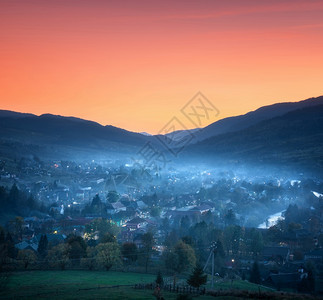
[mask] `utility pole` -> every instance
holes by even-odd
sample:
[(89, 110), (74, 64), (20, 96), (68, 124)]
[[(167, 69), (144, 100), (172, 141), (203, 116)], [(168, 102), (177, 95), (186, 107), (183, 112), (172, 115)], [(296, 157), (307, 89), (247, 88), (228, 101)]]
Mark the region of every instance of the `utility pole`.
[(209, 261), (212, 256), (212, 266), (211, 264), (212, 270), (212, 290), (214, 287), (214, 265), (215, 255), (217, 247), (217, 243), (216, 242), (212, 242), (211, 246), (210, 247), (210, 253), (208, 257), (207, 261), (203, 269), (203, 271), (205, 271), (209, 262)]

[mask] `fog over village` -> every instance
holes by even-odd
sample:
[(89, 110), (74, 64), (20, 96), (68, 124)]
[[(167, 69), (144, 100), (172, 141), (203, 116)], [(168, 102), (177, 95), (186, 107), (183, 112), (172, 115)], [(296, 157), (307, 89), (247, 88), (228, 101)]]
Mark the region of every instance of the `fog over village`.
[(32, 0), (0, 0), (0, 299), (45, 299), (184, 300), (241, 299), (294, 300), (323, 298), (323, 29), (323, 2), (318, 0), (230, 0), (172, 1)]

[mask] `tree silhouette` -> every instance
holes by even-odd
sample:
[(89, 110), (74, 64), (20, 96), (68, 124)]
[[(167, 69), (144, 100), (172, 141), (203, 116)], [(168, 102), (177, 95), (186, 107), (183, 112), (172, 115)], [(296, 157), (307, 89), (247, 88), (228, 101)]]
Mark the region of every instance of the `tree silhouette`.
[(162, 271), (158, 271), (157, 276), (155, 281), (157, 285), (158, 284), (160, 286), (162, 286), (164, 281), (163, 282), (163, 278), (161, 272)]
[(39, 240), (38, 248), (37, 250), (40, 257), (43, 258), (47, 255), (48, 242), (47, 237), (46, 235), (41, 235), (40, 242)]
[(251, 274), (250, 272), (250, 277), (249, 281), (256, 284), (260, 284), (261, 280), (260, 272), (259, 270), (259, 266), (257, 261), (255, 261), (252, 267)]
[(206, 284), (207, 280), (207, 276), (208, 275), (204, 274), (202, 267), (199, 265), (198, 265), (194, 268), (193, 272), (188, 279), (187, 282), (190, 286), (192, 286), (196, 288), (198, 288), (202, 285)]

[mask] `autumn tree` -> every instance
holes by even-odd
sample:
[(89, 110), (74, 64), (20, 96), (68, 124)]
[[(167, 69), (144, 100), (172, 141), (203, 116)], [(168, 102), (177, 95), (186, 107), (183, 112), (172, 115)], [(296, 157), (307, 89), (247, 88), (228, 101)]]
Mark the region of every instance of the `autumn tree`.
[(96, 248), (97, 254), (95, 258), (98, 266), (103, 266), (107, 271), (113, 266), (121, 263), (121, 254), (119, 246), (117, 243), (102, 243), (96, 246)]
[(87, 247), (86, 252), (86, 256), (82, 258), (81, 259), (81, 266), (86, 268), (90, 270), (91, 270), (95, 269), (96, 265), (96, 259), (97, 251), (96, 247)]
[(55, 246), (50, 250), (48, 252), (47, 259), (52, 267), (58, 267), (62, 270), (64, 270), (69, 262), (69, 257), (70, 245), (63, 243), (62, 243)]
[(31, 249), (27, 249), (25, 250), (19, 250), (18, 254), (17, 259), (23, 263), (24, 267), (24, 269), (27, 269), (29, 265), (33, 264), (37, 261), (37, 257), (33, 250), (29, 250)]
[(181, 273), (189, 270), (195, 266), (196, 262), (196, 258), (194, 250), (190, 245), (188, 245), (182, 241), (179, 241), (171, 250), (166, 252), (164, 255), (165, 264), (167, 268), (173, 270), (178, 273)]

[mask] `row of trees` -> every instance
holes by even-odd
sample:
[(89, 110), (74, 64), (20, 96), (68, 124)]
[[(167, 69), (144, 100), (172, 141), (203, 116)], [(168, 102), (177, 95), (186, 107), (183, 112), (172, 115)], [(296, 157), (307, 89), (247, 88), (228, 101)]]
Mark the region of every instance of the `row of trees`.
[(48, 209), (43, 203), (39, 203), (32, 194), (26, 193), (19, 190), (15, 183), (10, 190), (0, 185), (0, 202), (1, 212), (4, 214), (14, 214), (22, 216), (27, 216), (31, 211), (35, 210), (43, 212), (47, 212)]

